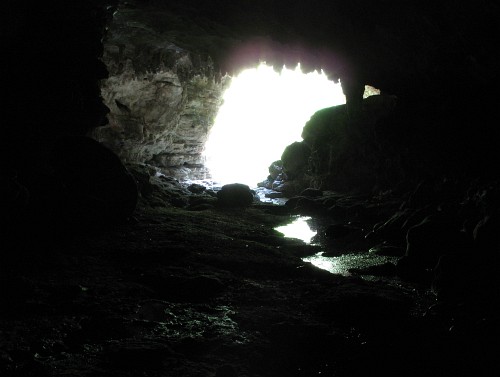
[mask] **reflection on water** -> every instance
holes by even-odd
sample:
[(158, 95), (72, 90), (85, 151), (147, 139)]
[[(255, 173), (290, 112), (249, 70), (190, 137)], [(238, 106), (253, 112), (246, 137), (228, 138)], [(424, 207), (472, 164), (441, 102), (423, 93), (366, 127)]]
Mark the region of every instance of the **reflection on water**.
[(349, 271), (351, 269), (362, 269), (370, 266), (382, 264), (388, 262), (396, 263), (397, 257), (380, 256), (370, 253), (365, 252), (359, 253), (347, 253), (339, 256), (331, 257), (323, 256), (322, 252), (318, 253), (318, 254), (308, 257), (303, 258), (303, 261), (312, 263), (314, 265), (329, 272), (346, 276), (351, 275)]
[[(323, 252), (301, 259), (305, 262), (309, 262), (317, 267), (328, 271), (332, 273), (347, 276), (351, 275), (350, 269), (363, 269), (371, 266), (383, 264), (389, 262), (396, 263), (397, 257), (380, 256), (366, 251), (352, 250), (346, 250), (344, 254), (336, 256), (324, 256)], [(275, 228), (279, 232), (283, 233), (285, 237), (301, 239), (308, 244), (312, 244), (314, 237), (316, 240), (317, 231), (313, 229), (316, 222), (310, 217), (299, 216), (289, 224)], [(364, 277), (369, 279), (369, 277), (365, 276)]]
[(277, 227), (274, 229), (280, 232), (286, 237), (299, 239), (309, 244), (314, 236), (316, 236), (316, 231), (313, 231), (308, 223), (311, 219), (311, 217), (298, 216), (293, 222), (286, 225)]

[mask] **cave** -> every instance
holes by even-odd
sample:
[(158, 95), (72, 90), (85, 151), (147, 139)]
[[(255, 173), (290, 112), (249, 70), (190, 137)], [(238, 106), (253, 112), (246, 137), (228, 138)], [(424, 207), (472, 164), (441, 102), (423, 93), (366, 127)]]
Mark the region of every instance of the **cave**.
[[(447, 0), (432, 3), (386, 0), (371, 4), (363, 1), (199, 0), (50, 0), (37, 2), (8, 0), (1, 15), (2, 65), (1, 211), (3, 231), (0, 252), (0, 376), (99, 376), (361, 376), (369, 373), (390, 376), (491, 376), (499, 373), (500, 228), (499, 129), (496, 125), (497, 57), (499, 4), (490, 0), (460, 3)], [(346, 102), (318, 105), (300, 123), (297, 138), (284, 143), (265, 164), (258, 182), (245, 182), (242, 174), (216, 183), (206, 161), (207, 142), (231, 84), (241, 73), (265, 67), (276, 75), (298, 66), (302, 73), (322, 75)], [(261, 131), (244, 154), (255, 162), (271, 138), (281, 138)], [(275, 118), (286, 125), (290, 108), (306, 108), (307, 94), (283, 107)], [(251, 104), (242, 115), (265, 111)], [(234, 160), (241, 147), (221, 159)]]
[(282, 151), (290, 144), (296, 141), (301, 141), (301, 132), (305, 123), (316, 110), (345, 103), (345, 99), (340, 83), (335, 83), (327, 78), (324, 72), (303, 73), (299, 63), (293, 70), (283, 66), (280, 71), (262, 62), (257, 67), (243, 71), (231, 79), (231, 83), (223, 94), (223, 102), (215, 118), (204, 147), (205, 165), (208, 171), (204, 178), (209, 178), (219, 185), (237, 181), (254, 188), (267, 176), (269, 163), (280, 160)]

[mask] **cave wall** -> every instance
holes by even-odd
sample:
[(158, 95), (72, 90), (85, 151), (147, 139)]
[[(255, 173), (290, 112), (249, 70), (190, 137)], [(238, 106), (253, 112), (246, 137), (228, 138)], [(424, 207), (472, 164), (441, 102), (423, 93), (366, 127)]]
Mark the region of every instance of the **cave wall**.
[(105, 104), (110, 110), (108, 116), (109, 124), (94, 130), (92, 136), (106, 145), (127, 162), (149, 163), (159, 167), (165, 174), (184, 179), (199, 179), (205, 177), (203, 148), (222, 100), (221, 96), (229, 80), (227, 76), (221, 77), (215, 70), (210, 56), (196, 51), (188, 51), (174, 44), (167, 27), (155, 24), (156, 20), (168, 20), (174, 16), (157, 11), (137, 9), (122, 5), (116, 9), (106, 31), (104, 43), (103, 61), (109, 72), (109, 77), (101, 81), (101, 93)]
[[(362, 93), (366, 83), (381, 89), (383, 94), (394, 95), (398, 98), (397, 112), (379, 128), (377, 147), (367, 152), (370, 156), (352, 177), (351, 186), (360, 183), (379, 184), (383, 177), (367, 179), (379, 169), (384, 176), (381, 160), (404, 161), (397, 169), (406, 169), (400, 176), (437, 176), (453, 169), (458, 174), (493, 173), (498, 131), (489, 123), (494, 113), (494, 96), (498, 75), (494, 67), (493, 51), (498, 38), (494, 24), (499, 11), (494, 2), (488, 1), (459, 5), (447, 0), (428, 5), (415, 1), (398, 2), (387, 0), (373, 5), (362, 2), (316, 1), (289, 4), (281, 1), (226, 2), (189, 0), (180, 2), (152, 0), (121, 3), (118, 7), (105, 38), (104, 59), (111, 76), (101, 84), (104, 101), (110, 109), (109, 125), (95, 130), (94, 136), (116, 151), (123, 159), (152, 162), (172, 174), (187, 177), (190, 171), (203, 174), (201, 151), (221, 101), (220, 97), (230, 76), (263, 60), (276, 66), (300, 64), (305, 71), (323, 69), (334, 80), (340, 79), (348, 102), (345, 111), (363, 113)], [(336, 169), (318, 175), (316, 167), (332, 159), (331, 153), (322, 154), (319, 147), (309, 169), (313, 181), (331, 182), (323, 176), (339, 175)], [(347, 180), (352, 167), (344, 164), (364, 157), (342, 153), (343, 157), (328, 166), (344, 166), (343, 181)], [(350, 127), (368, 130), (375, 127), (365, 111), (365, 123)], [(370, 144), (370, 130), (362, 137)], [(352, 139), (350, 148), (360, 142)]]
[(89, 131), (106, 123), (107, 110), (100, 95), (99, 81), (107, 76), (107, 69), (100, 59), (103, 48), (101, 40), (106, 24), (111, 16), (106, 3), (95, 0), (68, 2), (61, 0), (53, 0), (46, 2), (9, 0), (2, 4), (0, 38), (3, 52), (0, 61), (0, 84), (2, 88), (2, 132), (0, 154), (4, 177), (16, 176), (27, 184), (37, 185), (40, 177), (50, 173), (48, 160), (51, 150), (58, 137), (71, 135), (86, 135)]
[(495, 57), (499, 39), (496, 24), (500, 11), (497, 2), (485, 0), (457, 4), (450, 0), (426, 4), (416, 1), (383, 1), (375, 3), (312, 0), (307, 2), (260, 1), (143, 0), (73, 1), (53, 0), (45, 3), (8, 1), (2, 17), (1, 37), (5, 52), (2, 61), (2, 86), (7, 96), (3, 103), (5, 121), (2, 132), (2, 163), (29, 176), (35, 168), (41, 170), (54, 138), (66, 134), (91, 135), (108, 146), (123, 159), (155, 163), (169, 172), (185, 176), (193, 172), (202, 172), (200, 151), (216, 112), (227, 77), (262, 60), (276, 65), (301, 63), (304, 70), (324, 69), (332, 79), (340, 79), (351, 104), (361, 100), (359, 90), (366, 83), (398, 98), (397, 114), (386, 122), (387, 138), (379, 144), (396, 146), (410, 155), (408, 171), (443, 173), (451, 169), (459, 173), (495, 175), (499, 133), (491, 119), (496, 119), (497, 63)]

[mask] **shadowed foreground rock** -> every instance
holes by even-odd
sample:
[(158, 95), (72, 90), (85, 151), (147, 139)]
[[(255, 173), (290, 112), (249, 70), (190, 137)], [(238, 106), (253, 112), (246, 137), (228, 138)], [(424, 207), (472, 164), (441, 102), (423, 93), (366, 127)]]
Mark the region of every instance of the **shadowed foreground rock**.
[(138, 191), (135, 179), (114, 153), (95, 140), (87, 137), (66, 137), (58, 140), (52, 151), (51, 164), (55, 175), (55, 179), (59, 180), (62, 186), (63, 196), (60, 200), (65, 200), (63, 211), (68, 212), (64, 215), (72, 221), (90, 223), (99, 223), (103, 224), (111, 222), (124, 221), (133, 214), (138, 200)]
[[(101, 376), (105, 377), (216, 376), (264, 377), (317, 376), (494, 376), (499, 369), (499, 221), (498, 158), (497, 95), (498, 3), (490, 0), (471, 2), (367, 1), (253, 1), (151, 0), (147, 1), (93, 0), (31, 2), (7, 0), (1, 16), (2, 69), (1, 212), (3, 223), (0, 251), (0, 376), (12, 377)], [(284, 207), (254, 202), (246, 187), (235, 196), (238, 208), (220, 207), (215, 190), (183, 187), (179, 179), (205, 173), (200, 154), (221, 100), (226, 78), (263, 60), (278, 67), (301, 65), (305, 71), (324, 69), (331, 79), (340, 79), (349, 103), (316, 113), (304, 129), (303, 142), (311, 155), (289, 160), (306, 179), (288, 185), (292, 196)], [(388, 262), (331, 274), (300, 259), (317, 253), (319, 249), (334, 257), (362, 258), (372, 250), (391, 254)], [(272, 229), (299, 215), (313, 216), (319, 247), (284, 237)], [(48, 156), (58, 138), (92, 135), (121, 158), (108, 154), (98, 145), (64, 144), (54, 162)], [(283, 163), (271, 168), (271, 187), (285, 185)], [(361, 100), (363, 83), (381, 89), (382, 96)], [(136, 190), (123, 166), (134, 176)], [(456, 245), (466, 246), (455, 254)]]
[(254, 194), (250, 189), (248, 185), (238, 183), (234, 183), (225, 185), (217, 192), (218, 204), (224, 207), (245, 207), (250, 205), (254, 200)]
[[(352, 269), (346, 276), (328, 273), (300, 259), (318, 253), (318, 247), (284, 237), (272, 228), (289, 222), (302, 209), (259, 203), (249, 204), (250, 196), (244, 195), (246, 205), (233, 209), (211, 205), (193, 212), (190, 202), (217, 200), (209, 194), (193, 192), (166, 178), (154, 180), (151, 174), (148, 189), (142, 188), (133, 222), (110, 225), (101, 229), (89, 226), (73, 228), (66, 224), (64, 237), (54, 237), (38, 243), (11, 244), (2, 250), (0, 270), (0, 371), (2, 376), (61, 376), (66, 374), (112, 376), (218, 376), (232, 375), (258, 377), (327, 375), (332, 376), (366, 375), (375, 369), (387, 376), (490, 376), (497, 367), (496, 357), (500, 332), (495, 297), (499, 297), (494, 259), (473, 258), (469, 249), (463, 256), (443, 256), (436, 267), (434, 279), (426, 272), (417, 279), (399, 278), (393, 262)], [(308, 201), (316, 201), (316, 209), (334, 203), (345, 210), (346, 222), (341, 223), (324, 211), (317, 212), (318, 238), (327, 237), (320, 250), (333, 252), (339, 248), (374, 250), (402, 249), (390, 232), (365, 236), (373, 225), (386, 219), (405, 202), (404, 197), (357, 197), (317, 191)], [(147, 166), (131, 168), (136, 177), (144, 176)], [(488, 242), (482, 237), (481, 248)]]

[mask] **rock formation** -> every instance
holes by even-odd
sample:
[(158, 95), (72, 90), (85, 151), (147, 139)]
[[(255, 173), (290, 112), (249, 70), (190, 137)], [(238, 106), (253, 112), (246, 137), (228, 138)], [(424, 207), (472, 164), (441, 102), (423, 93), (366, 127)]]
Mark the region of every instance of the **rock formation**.
[[(93, 136), (116, 152), (125, 161), (142, 163), (147, 162), (161, 168), (166, 174), (186, 179), (204, 178), (206, 174), (202, 152), (216, 114), (221, 103), (221, 95), (228, 79), (217, 75), (210, 57), (195, 51), (188, 51), (174, 44), (169, 24), (172, 15), (151, 10), (130, 9), (123, 5), (115, 12), (106, 32), (103, 59), (110, 76), (101, 83), (101, 92), (105, 103), (111, 111), (108, 115), (109, 124), (94, 131)], [(153, 23), (164, 18), (165, 26)]]
[[(388, 376), (490, 376), (498, 374), (500, 298), (499, 266), (500, 186), (498, 177), (497, 64), (499, 5), (492, 0), (423, 2), (415, 0), (355, 1), (203, 0), (73, 0), (28, 1), (6, 0), (0, 14), (2, 111), (0, 157), (0, 210), (3, 223), (0, 251), (0, 375), (9, 377), (78, 375), (121, 376), (362, 376), (376, 373)], [(200, 152), (228, 76), (263, 59), (278, 66), (300, 62), (305, 71), (323, 67), (332, 78), (341, 78), (349, 103), (317, 112), (304, 128), (303, 140), (287, 150), (282, 161), (273, 162), (268, 180), (301, 193), (280, 206), (255, 202), (249, 187), (231, 186), (220, 193), (195, 185), (185, 187), (170, 174), (185, 178), (203, 170)], [(282, 237), (275, 229), (293, 215), (307, 215), (326, 222), (316, 224), (322, 251), (334, 256), (352, 248), (397, 258), (399, 262), (350, 269), (351, 276), (328, 273), (301, 259), (316, 254), (319, 248)], [(363, 83), (379, 88), (382, 94), (362, 100)], [(92, 135), (108, 147), (87, 138)]]
[[(329, 120), (317, 113), (305, 128), (305, 134), (320, 117), (324, 130), (331, 129), (332, 134), (319, 136), (320, 145), (305, 135), (304, 143), (312, 148), (307, 180), (309, 185), (340, 190), (358, 189), (364, 191), (395, 184), (404, 179), (418, 180), (423, 174), (442, 175), (446, 173), (477, 175), (480, 169), (491, 172), (495, 151), (482, 145), (490, 145), (497, 135), (496, 130), (488, 126), (495, 75), (491, 68), (491, 44), (478, 42), (492, 37), (491, 29), (494, 6), (486, 0), (482, 6), (458, 8), (448, 1), (430, 8), (409, 1), (404, 6), (390, 1), (376, 6), (335, 2), (313, 2), (307, 6), (264, 2), (221, 4), (192, 0), (183, 2), (119, 2), (105, 32), (103, 60), (110, 76), (101, 82), (101, 92), (109, 113), (109, 125), (95, 129), (92, 135), (113, 150), (125, 161), (154, 164), (166, 174), (181, 178), (204, 178), (203, 148), (221, 101), (221, 95), (232, 75), (263, 60), (276, 65), (301, 63), (303, 70), (322, 69), (333, 79), (341, 79), (348, 103)], [(381, 88), (382, 96), (362, 100), (363, 88), (368, 84)], [(396, 108), (392, 107), (394, 98), (398, 99)]]

